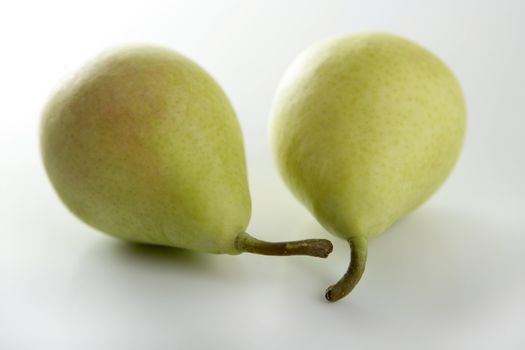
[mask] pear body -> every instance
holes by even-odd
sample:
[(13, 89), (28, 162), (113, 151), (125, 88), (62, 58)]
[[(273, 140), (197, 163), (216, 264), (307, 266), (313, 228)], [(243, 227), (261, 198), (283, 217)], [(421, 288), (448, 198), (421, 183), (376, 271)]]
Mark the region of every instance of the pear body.
[(130, 241), (179, 247), (206, 252), (237, 254), (234, 242), (238, 234), (244, 231), (249, 221), (251, 210), (242, 137), (238, 121), (229, 101), (217, 83), (201, 68), (186, 57), (164, 48), (152, 46), (132, 46), (106, 52), (89, 64), (56, 92), (44, 110), (41, 126), (41, 149), (45, 168), (57, 193), (70, 210), (88, 224), (110, 235)]
[(274, 158), (287, 185), (328, 231), (346, 239), (359, 236), (370, 237), (381, 233), (398, 219), (411, 211), (427, 199), (444, 181), (458, 158), (465, 131), (465, 104), (459, 84), (447, 66), (427, 50), (405, 39), (385, 33), (365, 33), (336, 38), (314, 46), (299, 56), (286, 73), (279, 87), (273, 106), (270, 130)]

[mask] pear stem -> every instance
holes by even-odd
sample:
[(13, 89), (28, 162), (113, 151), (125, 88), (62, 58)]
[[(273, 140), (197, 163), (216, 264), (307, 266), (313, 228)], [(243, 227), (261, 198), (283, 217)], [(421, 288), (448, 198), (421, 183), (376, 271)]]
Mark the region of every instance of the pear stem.
[(246, 252), (264, 255), (280, 256), (303, 255), (325, 258), (332, 252), (333, 247), (331, 241), (324, 239), (311, 239), (295, 241), (279, 242), (269, 242), (258, 240), (245, 232), (241, 232), (236, 239), (236, 248), (241, 252)]
[(355, 237), (348, 239), (351, 251), (351, 260), (347, 271), (337, 283), (327, 288), (325, 295), (326, 299), (331, 302), (334, 302), (344, 297), (350, 293), (360, 280), (365, 268), (367, 256), (367, 244), (368, 240), (366, 236), (359, 236)]

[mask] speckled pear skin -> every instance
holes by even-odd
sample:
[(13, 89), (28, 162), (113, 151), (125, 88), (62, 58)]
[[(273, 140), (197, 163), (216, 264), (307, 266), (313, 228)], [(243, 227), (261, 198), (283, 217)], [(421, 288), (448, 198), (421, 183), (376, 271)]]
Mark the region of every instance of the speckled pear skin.
[(204, 70), (187, 58), (170, 50), (153, 46), (131, 46), (106, 52), (89, 64), (57, 91), (44, 110), (41, 128), (41, 149), (45, 168), (59, 196), (71, 211), (88, 224), (108, 234), (125, 240), (186, 248), (205, 252), (237, 254), (234, 242), (238, 234), (244, 231), (249, 221), (251, 210), (242, 137), (237, 118), (227, 98), (219, 86)]
[(270, 128), (272, 148), (278, 168), (288, 186), (328, 231), (346, 239), (356, 236), (373, 236), (381, 233), (397, 220), (424, 202), (446, 179), (458, 157), (464, 137), (466, 118), (464, 98), (457, 80), (445, 64), (427, 50), (408, 40), (387, 33), (364, 33), (335, 38), (314, 46), (299, 56), (286, 73), (279, 87), (274, 103)]

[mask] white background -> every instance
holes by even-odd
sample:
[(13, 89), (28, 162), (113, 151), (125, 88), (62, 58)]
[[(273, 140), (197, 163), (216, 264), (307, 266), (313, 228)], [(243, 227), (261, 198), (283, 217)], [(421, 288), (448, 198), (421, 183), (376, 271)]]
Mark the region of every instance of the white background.
[[(89, 1), (1, 1), (0, 14), (0, 349), (274, 349), (525, 349), (525, 74), (525, 2), (521, 1), (244, 1)], [(237, 257), (198, 254), (172, 249), (133, 247), (102, 235), (77, 220), (61, 204), (48, 183), (39, 158), (37, 133), (40, 110), (54, 87), (67, 75), (104, 48), (128, 42), (148, 42), (168, 46), (195, 59), (220, 82), (234, 105), (244, 131), (254, 214), (248, 231), (261, 238), (272, 240), (331, 237), (336, 249), (327, 260), (303, 257), (275, 258), (245, 254)], [(368, 265), (363, 279), (352, 295), (332, 305), (323, 300), (323, 290), (340, 277), (349, 262), (346, 243), (327, 234), (289, 193), (276, 172), (269, 155), (267, 136), (268, 115), (276, 85), (288, 64), (302, 50), (318, 40), (339, 34), (378, 28), (409, 37), (438, 54), (455, 71), (465, 91), (470, 125), (460, 162), (443, 188), (425, 205), (370, 243)]]

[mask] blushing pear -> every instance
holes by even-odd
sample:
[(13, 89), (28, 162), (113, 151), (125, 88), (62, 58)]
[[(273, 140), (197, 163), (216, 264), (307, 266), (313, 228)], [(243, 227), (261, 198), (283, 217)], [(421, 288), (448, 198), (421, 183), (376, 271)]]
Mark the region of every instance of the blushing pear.
[(271, 255), (288, 255), (301, 254), (324, 257), (332, 250), (328, 240), (311, 240), (277, 243), (259, 241), (245, 232), (252, 212), (241, 131), (236, 115), (223, 91), (210, 75), (188, 58), (165, 48), (144, 45), (126, 47), (107, 51), (90, 63), (57, 91), (44, 110), (41, 126), (41, 149), (45, 168), (58, 195), (73, 213), (88, 224), (110, 235), (127, 241), (185, 248), (204, 252), (234, 254), (249, 252)]
[(365, 268), (368, 238), (379, 235), (400, 218), (408, 214), (425, 201), (446, 180), (458, 157), (463, 141), (466, 124), (465, 104), (461, 89), (454, 75), (444, 63), (430, 52), (409, 40), (387, 33), (362, 33), (338, 37), (315, 45), (300, 55), (287, 71), (280, 85), (273, 105), (270, 130), (273, 152), (279, 171), (290, 189), (328, 231), (348, 241), (351, 249), (351, 262), (345, 275), (334, 285), (328, 288), (325, 297), (331, 301), (336, 301), (348, 294), (358, 282)]

